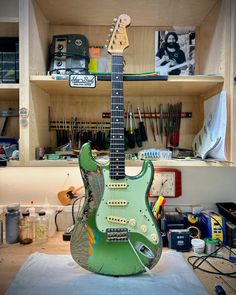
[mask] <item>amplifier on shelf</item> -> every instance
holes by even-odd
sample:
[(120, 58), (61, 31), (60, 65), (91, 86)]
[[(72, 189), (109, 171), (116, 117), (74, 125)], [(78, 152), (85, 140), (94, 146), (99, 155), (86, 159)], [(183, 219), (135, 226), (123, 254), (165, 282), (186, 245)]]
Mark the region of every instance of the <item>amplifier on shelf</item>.
[(89, 43), (87, 39), (84, 35), (76, 34), (71, 34), (69, 35), (57, 35), (53, 36), (53, 40), (50, 49), (50, 74), (85, 74), (88, 72), (89, 54)]

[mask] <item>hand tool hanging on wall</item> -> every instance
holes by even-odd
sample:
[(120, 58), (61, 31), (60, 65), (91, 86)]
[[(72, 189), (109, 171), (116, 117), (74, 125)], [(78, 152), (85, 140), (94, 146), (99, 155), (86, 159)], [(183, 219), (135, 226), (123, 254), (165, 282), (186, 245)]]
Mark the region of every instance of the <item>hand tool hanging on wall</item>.
[(129, 129), (128, 131), (129, 125), (129, 101), (127, 105), (127, 110), (124, 114), (124, 116), (126, 112), (126, 119), (125, 123), (126, 122), (124, 130), (125, 142), (124, 140), (125, 144), (125, 149), (126, 151), (129, 145), (128, 143), (129, 139)]
[(156, 129), (156, 133), (158, 138), (159, 134), (158, 122), (157, 117), (158, 119), (156, 107), (155, 109), (155, 115)]
[(163, 143), (163, 137), (164, 129), (163, 125), (164, 127), (163, 120), (163, 104), (160, 104), (159, 107), (159, 113), (160, 117), (159, 122), (159, 131), (161, 139), (161, 143)]
[(169, 142), (171, 146), (173, 142), (173, 126), (174, 118), (173, 120), (174, 114), (174, 109), (172, 104), (169, 104), (168, 107), (168, 128), (167, 133), (168, 135), (167, 140), (167, 147)]
[(132, 113), (134, 124), (134, 126), (135, 140), (138, 147), (142, 147), (142, 140), (141, 133), (139, 128), (137, 128), (136, 120)]
[(147, 110), (150, 116), (150, 121), (149, 119), (151, 129), (153, 136), (154, 141), (158, 141), (156, 139), (155, 133), (155, 129), (153, 119), (151, 115), (152, 115), (151, 106), (149, 106), (149, 109), (147, 106)]
[(133, 126), (133, 117), (132, 119), (133, 115), (131, 110), (129, 113), (129, 121), (130, 127), (129, 125), (128, 144), (129, 148), (134, 148), (135, 146), (135, 136)]
[(143, 121), (142, 118), (141, 114), (140, 109), (138, 106), (137, 108), (139, 116), (139, 127), (141, 135), (142, 142), (143, 141), (147, 141), (147, 135), (145, 126)]
[(182, 107), (182, 103), (180, 102), (181, 103), (177, 103), (177, 112), (176, 117), (177, 115), (176, 125), (176, 129), (175, 144), (174, 146), (176, 147), (179, 146), (180, 131), (181, 119)]
[[(146, 131), (147, 132), (147, 127), (146, 116), (144, 102), (143, 105), (143, 111), (144, 119), (144, 123)], [(147, 133), (147, 138), (148, 138), (148, 134)]]

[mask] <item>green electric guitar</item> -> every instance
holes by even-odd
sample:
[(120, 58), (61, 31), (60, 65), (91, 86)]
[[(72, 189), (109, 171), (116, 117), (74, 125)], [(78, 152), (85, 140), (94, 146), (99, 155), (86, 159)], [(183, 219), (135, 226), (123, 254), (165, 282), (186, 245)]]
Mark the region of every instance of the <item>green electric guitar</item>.
[(155, 266), (160, 259), (162, 248), (162, 243), (159, 229), (148, 204), (148, 192), (152, 183), (154, 171), (151, 161), (144, 161), (142, 171), (136, 176), (126, 176), (125, 171), (124, 132), (124, 109), (123, 86), (123, 50), (129, 45), (126, 30), (131, 20), (128, 15), (122, 14), (116, 22), (107, 51), (112, 55), (112, 65), (111, 84), (112, 88), (111, 103), (110, 157), (110, 162), (105, 164), (98, 163), (92, 156), (90, 144), (86, 143), (82, 147), (79, 156), (79, 162), (85, 189), (85, 201), (82, 209), (77, 217), (71, 240), (71, 253), (73, 258), (79, 265), (88, 270), (96, 273), (115, 276), (122, 276), (131, 275), (147, 271)]

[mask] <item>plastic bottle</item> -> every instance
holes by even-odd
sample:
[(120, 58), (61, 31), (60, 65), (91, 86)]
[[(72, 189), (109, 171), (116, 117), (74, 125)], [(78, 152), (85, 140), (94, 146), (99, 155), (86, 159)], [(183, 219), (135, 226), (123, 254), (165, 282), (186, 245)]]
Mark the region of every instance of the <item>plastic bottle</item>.
[(35, 241), (37, 242), (46, 241), (48, 238), (48, 220), (44, 211), (42, 211), (38, 213), (38, 217), (36, 218), (35, 227)]
[(43, 211), (45, 211), (47, 219), (48, 219), (48, 237), (50, 237), (54, 236), (56, 232), (55, 219), (55, 212), (51, 207), (50, 209), (50, 205), (46, 196), (45, 201), (43, 207)]
[(7, 211), (5, 215), (6, 227), (6, 242), (10, 244), (18, 243), (19, 241), (19, 229), (20, 213), (19, 208), (20, 210), (20, 204), (12, 204), (7, 206)]
[(30, 219), (30, 213), (28, 212), (23, 212), (20, 220), (19, 231), (20, 229), (19, 236), (19, 240), (21, 244), (29, 244), (33, 242), (33, 225)]

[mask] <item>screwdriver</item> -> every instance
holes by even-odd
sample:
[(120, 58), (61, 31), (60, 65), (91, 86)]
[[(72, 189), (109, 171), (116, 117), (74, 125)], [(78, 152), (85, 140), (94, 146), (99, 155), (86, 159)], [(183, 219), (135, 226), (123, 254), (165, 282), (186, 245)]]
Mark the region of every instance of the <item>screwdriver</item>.
[(125, 145), (125, 149), (126, 151), (128, 147), (129, 133), (128, 129), (129, 121), (129, 103), (128, 103), (126, 115), (126, 122), (124, 130), (124, 139)]
[(138, 106), (137, 108), (139, 116), (139, 121), (140, 119), (139, 124), (139, 128), (141, 135), (142, 142), (143, 141), (147, 141), (147, 135), (143, 120), (142, 119), (140, 109)]
[(134, 148), (135, 146), (135, 136), (133, 127), (132, 116), (132, 112), (129, 112), (129, 116), (130, 124), (129, 129), (128, 140), (128, 144), (129, 148)]
[(135, 139), (138, 147), (142, 147), (142, 140), (141, 133), (139, 128), (137, 128), (135, 117), (133, 113), (131, 114), (133, 114), (134, 126)]

